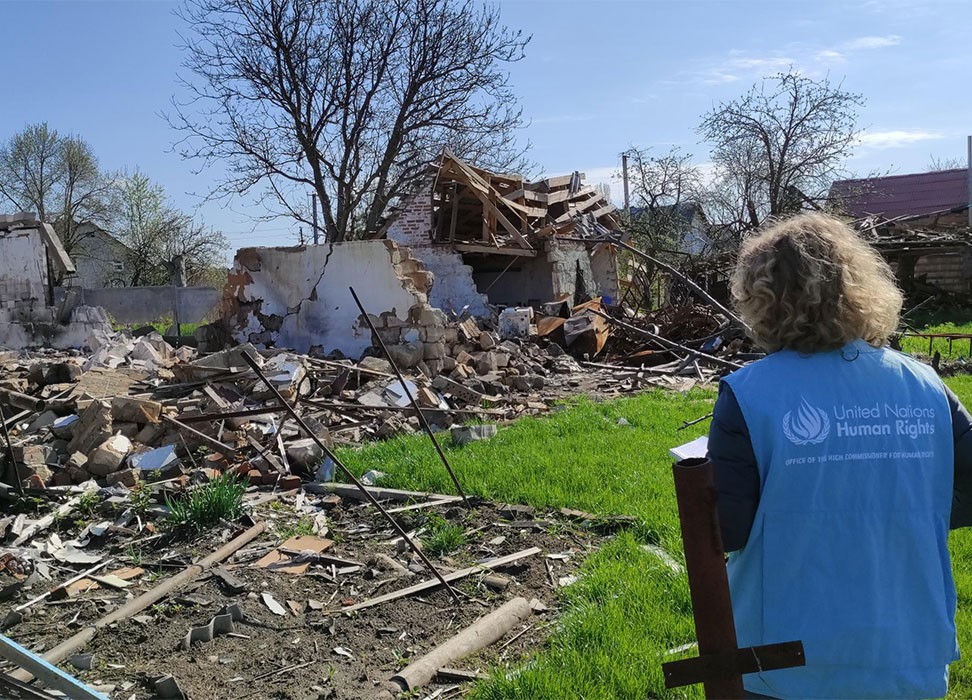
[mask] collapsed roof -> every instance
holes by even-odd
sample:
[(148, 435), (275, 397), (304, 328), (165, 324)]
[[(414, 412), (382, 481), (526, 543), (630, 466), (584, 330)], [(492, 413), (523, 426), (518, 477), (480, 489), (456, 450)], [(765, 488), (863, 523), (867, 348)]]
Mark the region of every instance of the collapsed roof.
[(516, 174), (500, 174), (472, 166), (446, 149), (435, 169), (435, 180), (433, 190), (433, 242), (451, 242), (456, 250), (470, 252), (494, 252), (498, 249), (532, 250), (546, 237), (579, 235), (574, 223), (582, 216), (587, 214), (607, 229), (617, 230), (621, 227), (613, 215), (617, 208), (592, 186), (583, 184), (583, 174), (578, 172), (531, 182)]

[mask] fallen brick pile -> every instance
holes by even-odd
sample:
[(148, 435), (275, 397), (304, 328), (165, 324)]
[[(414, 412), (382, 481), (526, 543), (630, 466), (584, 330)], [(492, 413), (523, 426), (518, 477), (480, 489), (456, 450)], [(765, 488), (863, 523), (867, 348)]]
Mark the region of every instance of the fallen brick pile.
[[(269, 390), (243, 361), (244, 352), (255, 358), (274, 387), (288, 401), (296, 404), (303, 418), (328, 445), (351, 445), (419, 430), (420, 422), (389, 361), (371, 354), (354, 363), (337, 353), (301, 355), (283, 350), (259, 351), (249, 344), (201, 356), (191, 347), (174, 348), (155, 332), (136, 338), (123, 334), (91, 338), (91, 355), (47, 352), (1, 356), (0, 402), (13, 453), (0, 480), (11, 486), (19, 482), (32, 488), (61, 487), (93, 480), (102, 485), (132, 487), (141, 480), (187, 476), (194, 480), (205, 479), (215, 470), (235, 469), (256, 483), (294, 484), (296, 479), (329, 479), (331, 472), (319, 447), (285, 416)], [(544, 412), (559, 398), (585, 391), (637, 389), (641, 384), (585, 368), (549, 339), (503, 339), (470, 319), (452, 323), (437, 309), (422, 305), (411, 310), (405, 323), (389, 312), (371, 319), (393, 359), (406, 376), (405, 382), (434, 429), (446, 430), (473, 419), (503, 423), (525, 414)]]

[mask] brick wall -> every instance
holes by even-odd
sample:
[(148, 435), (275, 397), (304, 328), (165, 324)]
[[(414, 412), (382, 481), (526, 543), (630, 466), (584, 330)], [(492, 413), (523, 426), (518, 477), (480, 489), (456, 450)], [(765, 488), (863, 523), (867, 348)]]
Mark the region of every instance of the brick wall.
[(432, 180), (430, 179), (419, 187), (415, 194), (405, 202), (393, 221), (390, 222), (386, 231), (387, 238), (406, 246), (428, 246), (432, 240), (432, 218), (433, 214), (432, 195)]
[(919, 259), (915, 267), (915, 279), (926, 276), (928, 282), (948, 291), (961, 294), (969, 294), (972, 289), (972, 252), (959, 253), (943, 255), (928, 255)]

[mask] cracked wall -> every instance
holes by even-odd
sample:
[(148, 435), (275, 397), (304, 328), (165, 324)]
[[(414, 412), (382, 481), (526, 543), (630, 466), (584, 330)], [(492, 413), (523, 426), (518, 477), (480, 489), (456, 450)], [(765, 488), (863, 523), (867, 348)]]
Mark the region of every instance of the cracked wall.
[(372, 343), (369, 328), (359, 320), (360, 313), (349, 291), (352, 285), (366, 309), (373, 315), (389, 312), (405, 323), (412, 307), (427, 303), (434, 276), (406, 250), (392, 240), (342, 242), (338, 244), (281, 248), (243, 248), (238, 251), (224, 291), (221, 308), (223, 322), (235, 342), (250, 342), (259, 347), (284, 347), (307, 353), (316, 345), (325, 352), (338, 350), (350, 357), (359, 357)]

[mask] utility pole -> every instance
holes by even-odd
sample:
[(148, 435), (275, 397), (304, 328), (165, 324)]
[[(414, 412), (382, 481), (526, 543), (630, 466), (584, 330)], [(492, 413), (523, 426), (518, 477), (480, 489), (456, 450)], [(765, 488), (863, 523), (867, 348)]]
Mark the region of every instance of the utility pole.
[(629, 184), (628, 175), (628, 155), (626, 151), (622, 156), (623, 185), (624, 205), (625, 214), (630, 216)]
[(971, 229), (972, 227), (972, 135), (967, 136), (967, 199), (969, 204), (968, 213), (968, 224)]
[(317, 215), (317, 197), (315, 192), (310, 196), (312, 197), (313, 223), (313, 239), (315, 246), (319, 243), (318, 220)]

